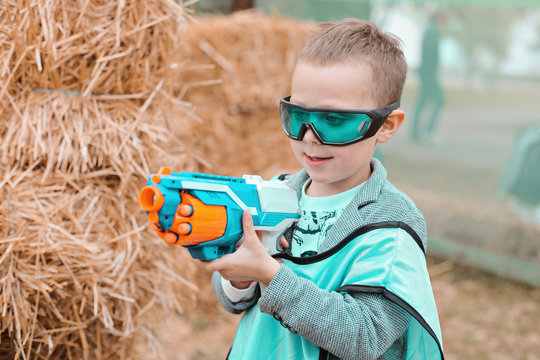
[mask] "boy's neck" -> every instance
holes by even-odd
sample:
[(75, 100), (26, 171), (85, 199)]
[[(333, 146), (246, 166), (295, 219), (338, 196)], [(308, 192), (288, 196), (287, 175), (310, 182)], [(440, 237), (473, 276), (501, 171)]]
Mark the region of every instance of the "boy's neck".
[(363, 176), (347, 178), (342, 180), (330, 183), (323, 183), (315, 182), (310, 179), (305, 189), (305, 194), (311, 197), (322, 197), (335, 195), (344, 192), (364, 183), (364, 182), (368, 180), (371, 174), (372, 170), (370, 165), (369, 172)]

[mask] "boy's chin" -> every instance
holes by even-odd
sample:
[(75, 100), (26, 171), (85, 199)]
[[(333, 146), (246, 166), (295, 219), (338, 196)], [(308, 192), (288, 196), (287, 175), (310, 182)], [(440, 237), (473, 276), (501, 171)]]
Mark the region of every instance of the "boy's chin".
[(338, 192), (345, 191), (358, 185), (366, 181), (369, 177), (371, 172), (370, 170), (365, 173), (362, 171), (344, 174), (334, 173), (327, 171), (318, 171), (315, 169), (305, 168), (312, 182), (318, 188), (322, 188)]
[(337, 179), (328, 174), (325, 174), (318, 171), (315, 171), (310, 169), (306, 169), (310, 177), (311, 181), (315, 183), (320, 184), (329, 185), (339, 180)]

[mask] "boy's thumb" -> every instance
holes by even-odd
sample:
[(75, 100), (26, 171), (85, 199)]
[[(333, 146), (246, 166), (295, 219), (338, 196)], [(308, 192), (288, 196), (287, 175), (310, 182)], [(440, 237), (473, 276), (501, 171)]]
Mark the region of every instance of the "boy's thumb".
[(243, 214), (242, 221), (243, 225), (242, 223), (244, 233), (250, 233), (254, 231), (254, 226), (253, 221), (252, 214), (250, 209), (246, 209)]
[[(254, 228), (254, 226), (252, 214), (250, 210), (246, 209), (243, 214), (243, 225), (244, 239), (248, 239), (247, 238), (251, 239), (252, 237), (259, 240), (261, 239), (261, 235), (258, 230), (257, 232)], [(255, 235), (254, 237), (251, 235)]]

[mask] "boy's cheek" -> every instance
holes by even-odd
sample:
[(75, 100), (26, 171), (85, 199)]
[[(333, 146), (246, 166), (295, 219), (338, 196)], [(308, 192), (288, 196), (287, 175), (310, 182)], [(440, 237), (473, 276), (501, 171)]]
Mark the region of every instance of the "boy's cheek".
[(303, 154), (303, 150), (302, 150), (300, 142), (295, 140), (290, 139), (290, 144), (293, 154), (297, 160), (298, 161), (303, 165), (303, 158), (302, 160)]

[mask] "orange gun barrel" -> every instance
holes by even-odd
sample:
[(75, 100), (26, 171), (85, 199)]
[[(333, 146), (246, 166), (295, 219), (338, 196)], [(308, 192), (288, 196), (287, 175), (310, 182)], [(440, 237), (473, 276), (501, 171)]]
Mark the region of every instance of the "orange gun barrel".
[(143, 209), (148, 212), (148, 220), (152, 223), (152, 227), (164, 241), (169, 244), (190, 246), (217, 239), (223, 236), (225, 232), (227, 224), (227, 214), (225, 206), (215, 205), (207, 205), (194, 196), (187, 193), (180, 192), (181, 201), (177, 209), (170, 229), (164, 230), (159, 221), (159, 211), (163, 206), (165, 199), (157, 186), (149, 185), (142, 189), (139, 195), (139, 202)]
[(163, 206), (165, 199), (158, 188), (155, 186), (150, 185), (144, 187), (141, 191), (139, 195), (139, 202), (143, 209), (149, 212), (156, 212), (160, 210)]

